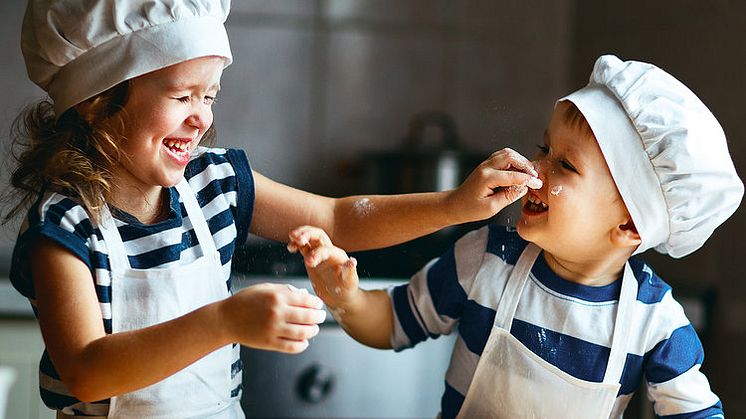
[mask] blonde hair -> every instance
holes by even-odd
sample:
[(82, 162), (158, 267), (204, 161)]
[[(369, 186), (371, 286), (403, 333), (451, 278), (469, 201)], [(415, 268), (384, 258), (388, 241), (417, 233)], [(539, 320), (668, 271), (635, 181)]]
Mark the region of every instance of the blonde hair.
[[(34, 202), (42, 192), (55, 192), (77, 199), (95, 221), (100, 221), (101, 210), (107, 202), (112, 202), (112, 169), (127, 157), (121, 150), (120, 145), (124, 139), (118, 134), (128, 118), (124, 109), (129, 93), (130, 81), (125, 81), (75, 106), (57, 118), (51, 102), (46, 100), (35, 103), (23, 110), (14, 121), (11, 128), (12, 146), (11, 153), (18, 164), (11, 176), (12, 189), (4, 201), (13, 202), (4, 216), (5, 223)], [(209, 144), (214, 138), (214, 129), (212, 125), (203, 137)]]

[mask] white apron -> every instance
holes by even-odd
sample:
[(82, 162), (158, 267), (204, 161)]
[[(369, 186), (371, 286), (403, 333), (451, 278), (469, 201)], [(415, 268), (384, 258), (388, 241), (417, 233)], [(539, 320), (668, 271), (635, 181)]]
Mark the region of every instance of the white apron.
[(508, 280), (496, 311), (494, 326), (479, 361), (458, 418), (553, 418), (594, 419), (609, 418), (620, 387), (619, 382), (626, 358), (630, 321), (626, 318), (636, 298), (637, 284), (628, 262), (625, 266), (608, 363), (603, 382), (599, 383), (585, 381), (574, 377), (547, 362), (527, 348), (509, 332), (518, 303), (532, 266), (542, 249), (530, 242), (521, 255)]
[[(108, 209), (104, 211), (101, 231), (108, 250), (111, 267), (112, 317), (112, 332), (117, 333), (146, 327), (173, 319), (205, 305), (229, 297), (218, 252), (201, 209), (192, 190), (183, 178), (176, 187), (183, 201), (190, 221), (195, 231), (203, 255), (189, 264), (167, 269), (131, 269), (121, 238)], [(108, 418), (197, 418), (226, 419), (245, 418), (239, 404), (231, 398), (231, 366), (233, 359), (233, 350), (230, 344), (211, 353), (168, 378), (142, 389), (111, 398)]]

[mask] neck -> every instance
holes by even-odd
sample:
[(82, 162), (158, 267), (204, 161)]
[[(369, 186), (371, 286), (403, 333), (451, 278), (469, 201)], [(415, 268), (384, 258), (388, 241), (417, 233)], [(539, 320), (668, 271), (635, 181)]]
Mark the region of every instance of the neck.
[(626, 252), (607, 255), (602, 258), (598, 258), (579, 261), (570, 259), (565, 259), (545, 251), (543, 252), (545, 260), (550, 269), (563, 279), (583, 285), (592, 286), (602, 286), (610, 284), (619, 278), (630, 255)]
[(166, 189), (160, 186), (155, 186), (145, 190), (135, 187), (118, 186), (113, 195), (116, 197), (112, 203), (116, 207), (129, 213), (134, 216), (141, 222), (145, 224), (151, 224), (162, 220), (165, 214), (164, 208), (169, 203), (165, 202), (164, 193)]

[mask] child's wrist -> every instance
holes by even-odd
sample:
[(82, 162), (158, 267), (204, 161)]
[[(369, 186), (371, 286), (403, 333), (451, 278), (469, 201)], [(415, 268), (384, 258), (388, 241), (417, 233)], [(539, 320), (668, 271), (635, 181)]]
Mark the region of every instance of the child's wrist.
[(364, 306), (365, 295), (365, 291), (359, 288), (347, 292), (343, 299), (341, 299), (335, 302), (327, 302), (326, 306), (333, 316), (339, 323), (345, 316), (353, 315), (361, 310), (359, 309)]
[(444, 227), (469, 222), (473, 220), (463, 218), (464, 211), (459, 211), (458, 204), (459, 199), (458, 194), (458, 189), (449, 190), (440, 192), (436, 192), (439, 196), (442, 210), (441, 214), (446, 217), (444, 220)]

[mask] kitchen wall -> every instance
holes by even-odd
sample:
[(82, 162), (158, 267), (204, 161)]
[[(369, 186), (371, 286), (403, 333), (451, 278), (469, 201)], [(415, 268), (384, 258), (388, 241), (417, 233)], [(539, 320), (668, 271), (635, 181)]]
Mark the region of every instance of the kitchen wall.
[[(725, 0), (699, 1), (660, 0), (653, 2), (638, 0), (619, 2), (589, 0), (576, 0), (575, 29), (571, 43), (574, 51), (569, 74), (574, 87), (584, 84), (597, 56), (604, 53), (614, 53), (624, 58), (651, 61), (669, 71), (690, 87), (710, 108), (721, 123), (729, 141), (729, 149), (741, 178), (746, 177), (746, 121), (744, 112), (746, 51), (746, 2)], [(703, 367), (717, 393), (721, 395), (728, 417), (746, 417), (746, 393), (742, 380), (746, 373), (746, 363), (743, 359), (743, 349), (746, 345), (746, 282), (741, 264), (746, 254), (740, 240), (746, 236), (746, 205), (742, 204), (739, 210), (719, 229), (701, 250), (678, 261), (650, 252), (646, 257), (661, 276), (674, 286), (674, 294), (688, 290), (712, 291), (716, 299), (705, 343), (705, 360)]]
[(237, 63), (226, 71), (223, 81), (225, 88), (215, 109), (221, 144), (246, 148), (254, 168), (275, 179), (315, 191), (334, 194), (354, 192), (354, 182), (339, 176), (347, 163), (366, 151), (398, 148), (411, 115), (425, 109), (440, 109), (456, 117), (466, 147), (487, 152), (509, 145), (522, 147), (540, 136), (554, 97), (565, 90), (569, 61), (570, 1), (543, 2), (443, 1), (387, 1), (333, 0), (329, 1), (236, 1), (228, 24)]

